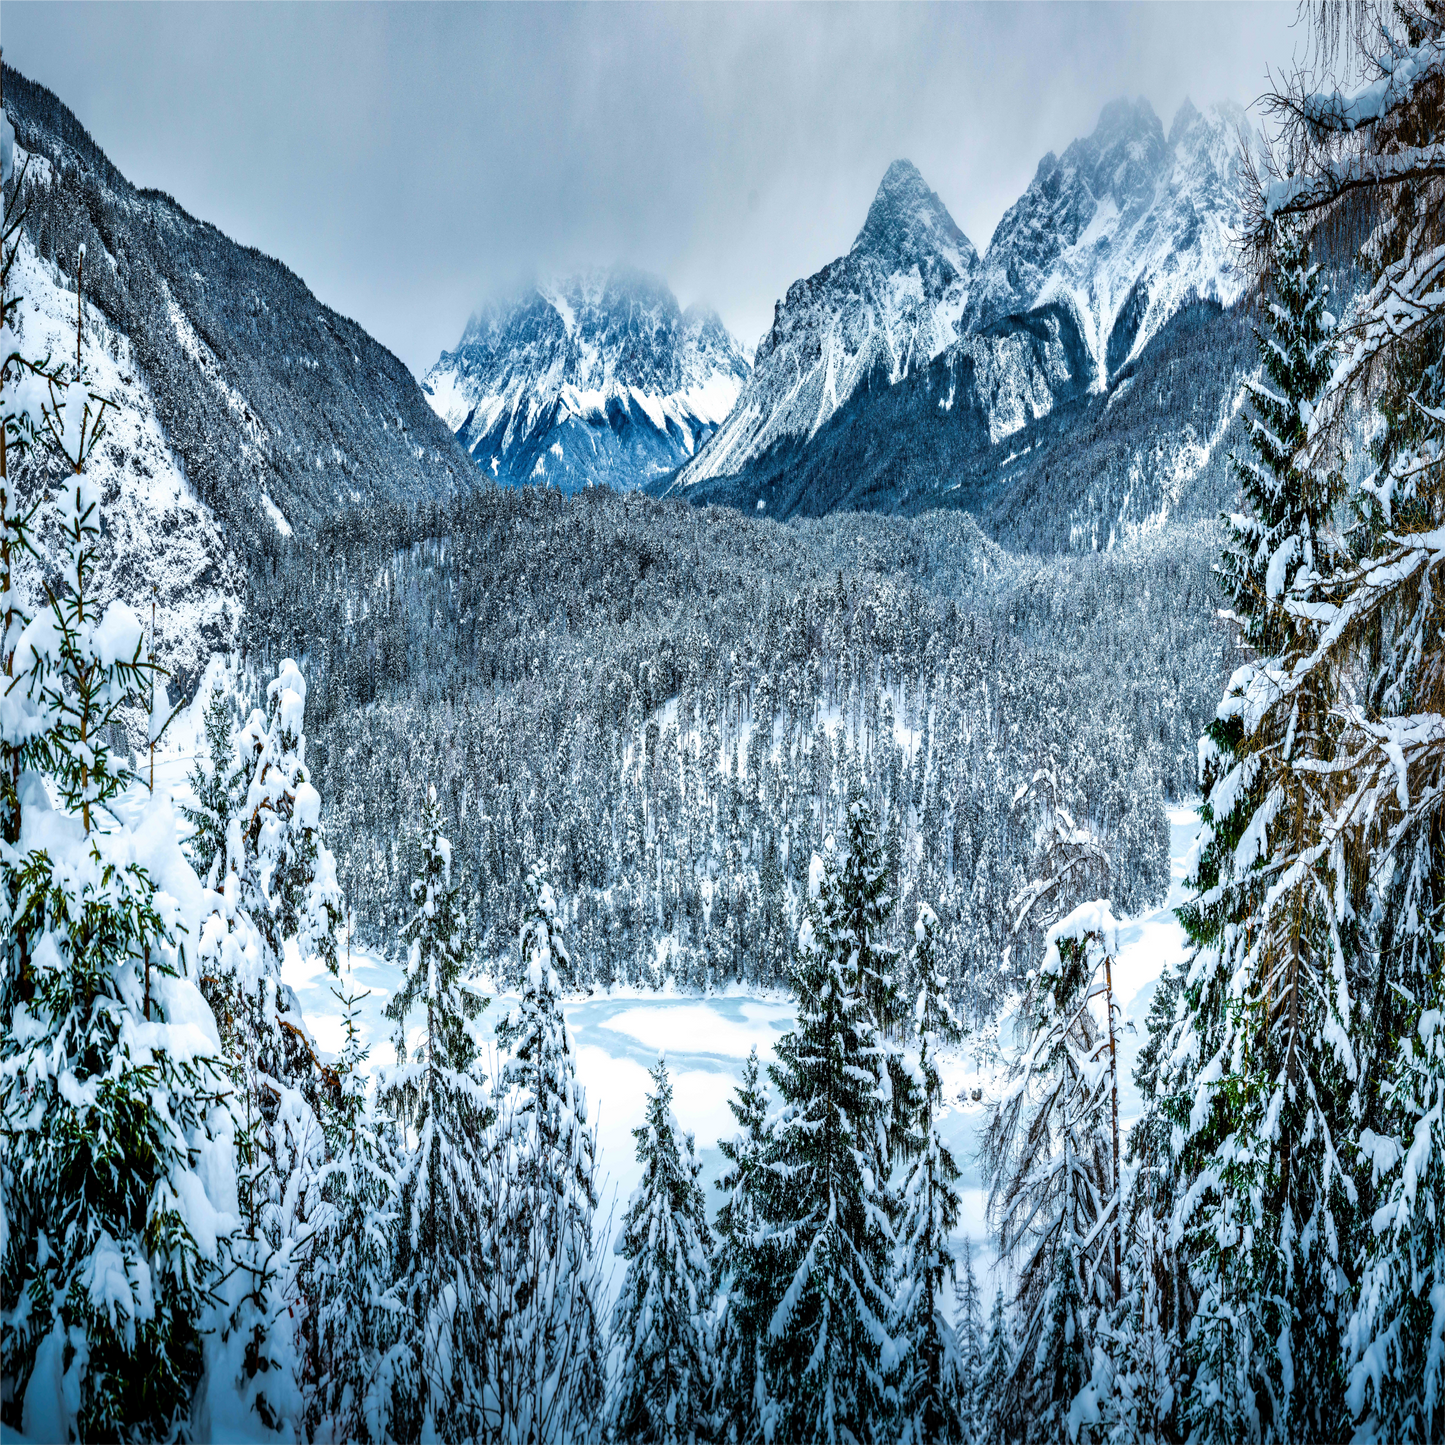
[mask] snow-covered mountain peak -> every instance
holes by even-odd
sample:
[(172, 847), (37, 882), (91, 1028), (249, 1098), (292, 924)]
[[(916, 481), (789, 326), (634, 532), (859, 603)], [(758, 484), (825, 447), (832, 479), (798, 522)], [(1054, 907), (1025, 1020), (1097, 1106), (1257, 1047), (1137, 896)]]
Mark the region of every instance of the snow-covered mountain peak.
[(775, 307), (774, 324), (757, 345), (753, 371), (731, 414), (700, 456), (687, 464), (678, 480), (685, 486), (709, 477), (734, 473), (773, 447), (803, 443), (816, 434), (870, 376), (892, 383), (924, 366), (956, 341), (978, 261), (974, 248), (911, 161), (897, 160), (888, 167), (851, 250), (809, 277), (795, 281)]
[(1092, 134), (1074, 141), (1060, 157), (1046, 156), (1026, 191), (1001, 220), (979, 269), (968, 321), (974, 329), (1054, 304), (1070, 312), (1094, 361), (1098, 386), (1141, 349), (1181, 304), (1194, 295), (1232, 303), (1245, 284), (1234, 267), (1233, 240), (1242, 222), (1241, 136), (1252, 135), (1242, 110), (1232, 105), (1213, 106), (1203, 112), (1186, 100), (1174, 118), (1167, 137), (1148, 100), (1116, 100), (1105, 107)]
[(1174, 149), (1184, 133), (1195, 125), (1200, 118), (1200, 113), (1190, 97), (1186, 97), (1179, 107), (1171, 124), (1167, 139), (1167, 143), (1170, 149)]
[(569, 489), (601, 481), (626, 488), (685, 462), (728, 412), (750, 370), (745, 351), (710, 309), (696, 305), (684, 313), (666, 282), (630, 267), (616, 266), (538, 282), (482, 307), (469, 322), (455, 351), (445, 352), (423, 379), (423, 391), (481, 468), (499, 480), (546, 480)]
[(865, 252), (894, 269), (903, 271), (913, 266), (933, 267), (948, 266), (961, 278), (972, 271), (977, 259), (975, 250), (935, 192), (930, 189), (915, 166), (904, 158), (891, 163), (881, 182), (863, 226), (853, 244), (852, 253)]
[(960, 428), (976, 427), (991, 446), (1047, 414), (1059, 401), (1103, 390), (1193, 298), (1230, 305), (1241, 296), (1246, 279), (1236, 266), (1234, 240), (1244, 220), (1241, 142), (1257, 144), (1239, 107), (1181, 105), (1167, 132), (1146, 98), (1124, 98), (1105, 105), (1092, 132), (1043, 157), (1025, 191), (1003, 217), (981, 259), (913, 164), (897, 160), (888, 169), (850, 252), (790, 286), (758, 348), (752, 373), (732, 413), (677, 479), (682, 487), (712, 482), (744, 475), (785, 479), (794, 467), (792, 448), (807, 448), (845, 407), (847, 442), (818, 442), (833, 458), (869, 446), (863, 415), (895, 417), (904, 403), (885, 400), (894, 385), (908, 380), (923, 388), (929, 428), (954, 415)]

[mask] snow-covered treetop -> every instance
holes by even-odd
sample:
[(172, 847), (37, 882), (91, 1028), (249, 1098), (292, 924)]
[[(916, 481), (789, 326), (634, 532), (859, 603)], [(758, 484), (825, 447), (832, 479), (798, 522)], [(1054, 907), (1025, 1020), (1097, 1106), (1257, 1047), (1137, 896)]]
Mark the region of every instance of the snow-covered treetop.
[(281, 733), (288, 746), (296, 747), (300, 742), (304, 756), (304, 742), (302, 732), (306, 694), (306, 681), (294, 659), (287, 658), (280, 663), (277, 677), (267, 685), (267, 708), (269, 717), (280, 722)]
[(1112, 955), (1118, 952), (1118, 923), (1107, 900), (1092, 900), (1081, 903), (1066, 916), (1048, 929), (1046, 936), (1046, 956), (1041, 971), (1045, 973), (1057, 972), (1059, 965), (1059, 944), (1066, 940), (1083, 943), (1092, 938), (1098, 938), (1106, 952)]
[(546, 863), (538, 860), (529, 871), (525, 886), (527, 895), (519, 943), (520, 955), (522, 960), (524, 994), (557, 996), (571, 976), (571, 959), (558, 923), (558, 908)]

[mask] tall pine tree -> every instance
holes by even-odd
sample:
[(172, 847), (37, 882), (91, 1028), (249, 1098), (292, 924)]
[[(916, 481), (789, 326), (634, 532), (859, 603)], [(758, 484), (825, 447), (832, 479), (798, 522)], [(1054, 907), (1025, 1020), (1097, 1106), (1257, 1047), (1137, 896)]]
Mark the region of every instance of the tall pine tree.
[(1347, 1301), (1340, 1244), (1352, 1235), (1356, 1190), (1339, 1147), (1349, 1134), (1359, 1066), (1351, 1034), (1355, 1004), (1345, 956), (1356, 949), (1333, 904), (1341, 863), (1318, 846), (1323, 803), (1316, 779), (1336, 747), (1335, 684), (1321, 671), (1300, 686), (1296, 670), (1314, 647), (1308, 617), (1338, 560), (1327, 530), (1341, 491), (1338, 476), (1298, 462), (1310, 414), (1331, 373), (1331, 330), (1320, 266), (1310, 260), (1311, 237), (1295, 224), (1278, 232), (1266, 324), (1258, 333), (1265, 379), (1251, 384), (1253, 458), (1237, 462), (1245, 510), (1233, 520), (1221, 573), (1254, 656), (1236, 671), (1201, 749), (1204, 826), (1192, 900), (1179, 914), (1196, 952), (1184, 983), (1185, 1011), (1171, 1052), (1184, 1071), (1167, 1085), (1185, 1142), (1170, 1238), (1180, 1240), (1199, 1298), (1188, 1333), (1190, 1387), (1182, 1413), (1199, 1441), (1324, 1436), (1343, 1409), (1340, 1352)]
[(764, 1347), (774, 1304), (784, 1288), (777, 1278), (777, 1246), (766, 1241), (775, 1175), (766, 1165), (772, 1149), (769, 1105), (756, 1047), (745, 1062), (742, 1079), (728, 1102), (740, 1131), (717, 1145), (728, 1165), (717, 1185), (724, 1198), (716, 1221), (717, 1245), (716, 1266), (722, 1305), (717, 1344), (717, 1363), (721, 1437), (735, 1445), (757, 1437), (767, 1401)]
[[(989, 1181), (989, 1214), (997, 1230), (1000, 1255), (1016, 1260), (1021, 1334), (1018, 1365), (1010, 1381), (1006, 1407), (1012, 1418), (1032, 1420), (1031, 1430), (1076, 1436), (1081, 1421), (1099, 1414), (1090, 1387), (1096, 1331), (1106, 1312), (1118, 1306), (1121, 1286), (1117, 1082), (1112, 1066), (1112, 992), (1105, 982), (1117, 945), (1117, 927), (1105, 903), (1084, 903), (1047, 931), (1044, 962), (1031, 976), (1024, 1014), (1028, 1029), (985, 1137), (982, 1158)], [(1102, 1024), (1095, 1014), (1095, 999), (1102, 995), (1107, 1016)]]
[(929, 905), (920, 905), (909, 963), (919, 987), (912, 1020), (918, 1053), (908, 1084), (908, 1152), (913, 1162), (902, 1187), (895, 1297), (895, 1335), (902, 1353), (901, 1428), (898, 1438), (904, 1445), (947, 1444), (964, 1439), (965, 1423), (956, 1391), (959, 1367), (957, 1338), (943, 1307), (944, 1282), (955, 1271), (949, 1241), (959, 1213), (958, 1167), (936, 1124), (944, 1093), (936, 1057), (942, 1045), (957, 1042), (962, 1034), (949, 1006), (938, 953), (938, 918)]
[(335, 1066), (337, 1082), (322, 1116), (329, 1158), (312, 1183), (320, 1198), (312, 1212), (315, 1232), (301, 1286), (313, 1304), (311, 1395), (307, 1417), (313, 1439), (328, 1437), (368, 1445), (388, 1439), (395, 1387), (408, 1387), (407, 1346), (400, 1340), (403, 1306), (397, 1295), (399, 1198), (393, 1132), (377, 1114), (366, 1074), (367, 1049), (362, 1043), (356, 1011), (360, 996), (336, 992), (344, 1012), (345, 1039)]
[(612, 1340), (617, 1366), (609, 1408), (615, 1437), (642, 1445), (699, 1445), (714, 1438), (714, 1344), (711, 1325), (713, 1297), (712, 1245), (693, 1137), (682, 1133), (672, 1112), (672, 1085), (663, 1059), (652, 1070), (653, 1087), (643, 1124), (633, 1130), (643, 1176), (628, 1205), (616, 1249), (628, 1262), (613, 1315)]
[(597, 1204), (595, 1133), (588, 1126), (585, 1092), (576, 1076), (576, 1046), (563, 1014), (562, 989), (573, 982), (571, 957), (547, 868), (539, 862), (529, 871), (519, 944), (522, 978), (520, 1002), (496, 1032), (506, 1055), (501, 1071), (502, 1097), (489, 1177), (487, 1248), (491, 1251), (488, 1333), (489, 1412), (484, 1422), (487, 1437), (508, 1441), (587, 1440), (600, 1421), (604, 1402), (604, 1334), (593, 1220)]
[[(884, 873), (880, 855), (838, 862), (831, 842), (825, 849), (819, 892), (800, 935), (797, 1025), (779, 1041), (770, 1075), (784, 1103), (768, 1164), (778, 1183), (768, 1242), (776, 1247), (783, 1290), (768, 1327), (767, 1369), (771, 1435), (804, 1444), (880, 1438), (890, 1422), (889, 1379), (897, 1351), (887, 1325), (893, 1308), (889, 1290), (893, 1241), (887, 1177), (879, 1173), (893, 1116), (883, 1049), (870, 1004), (886, 984), (873, 969), (881, 950), (872, 930), (874, 881)], [(856, 838), (865, 841), (870, 831), (859, 821)]]
[[(197, 924), (175, 897), (195, 894), (195, 882), (178, 849), (143, 845), (140, 830), (175, 830), (168, 799), (150, 799), (138, 831), (119, 822), (114, 810), (129, 779), (108, 745), (121, 711), (149, 693), (141, 623), (122, 601), (100, 609), (95, 592), (102, 498), (84, 468), (104, 405), (89, 394), (78, 366), (74, 375), (42, 374), (44, 422), (70, 466), (58, 504), (67, 567), (46, 608), (8, 641), (11, 682), (5, 716), (5, 743), (22, 765), (6, 794), (8, 838), (0, 856), (7, 945), (0, 997), (0, 1178), (3, 1182), (4, 1418), (37, 1439), (138, 1439), (170, 1436), (185, 1427), (204, 1362), (199, 1322), (221, 1262), (224, 1225), (200, 1163), (215, 1142), (225, 1085), (216, 1034), (187, 971), (183, 936)], [(40, 773), (49, 773), (61, 806), (53, 810)]]
[[(392, 1432), (399, 1437), (470, 1441), (479, 1435), (483, 1399), (486, 1271), (490, 1264), (478, 1235), (478, 1222), (485, 1218), (485, 1161), (495, 1104), (485, 1075), (477, 1019), (488, 1002), (472, 982), (472, 946), (435, 788), (429, 786), (420, 829), (421, 871), (412, 884), (413, 915), (398, 934), (406, 955), (401, 983), (386, 1010), (396, 1025), (397, 1064), (383, 1079), (383, 1096), (406, 1137), (400, 1172), (401, 1222), (398, 1267), (410, 1357), (399, 1365)], [(422, 1013), (413, 1045), (410, 1021), (415, 1010)]]
[(956, 1274), (954, 1328), (958, 1344), (955, 1362), (953, 1392), (961, 1426), (960, 1439), (967, 1445), (978, 1445), (982, 1435), (985, 1400), (981, 1391), (986, 1342), (971, 1240), (965, 1239), (962, 1273)]

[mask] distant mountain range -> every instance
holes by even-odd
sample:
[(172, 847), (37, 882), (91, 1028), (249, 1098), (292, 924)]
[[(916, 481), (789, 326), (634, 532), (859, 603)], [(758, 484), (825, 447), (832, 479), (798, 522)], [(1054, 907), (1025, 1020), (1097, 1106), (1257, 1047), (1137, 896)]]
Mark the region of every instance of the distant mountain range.
[[(541, 481), (570, 490), (596, 482), (785, 516), (861, 507), (894, 511), (963, 505), (988, 517), (998, 535), (1040, 546), (1095, 545), (1179, 511), (1212, 512), (1228, 482), (1219, 443), (1237, 408), (1239, 372), (1254, 362), (1236, 307), (1247, 286), (1232, 245), (1243, 224), (1245, 149), (1259, 142), (1238, 106), (1181, 107), (1167, 131), (1145, 100), (1109, 104), (1092, 134), (1045, 158), (981, 256), (910, 161), (890, 165), (850, 251), (789, 287), (751, 361), (712, 313), (682, 312), (663, 282), (621, 269), (538, 286), (480, 311), (423, 380), (423, 391), (479, 467), (501, 482)], [(1166, 372), (1129, 402), (1129, 389), (1162, 366)], [(1186, 338), (1193, 361), (1183, 377), (1176, 366)]]
[[(1239, 364), (1253, 364), (1227, 311), (1243, 296), (1247, 279), (1234, 263), (1233, 238), (1242, 226), (1245, 118), (1236, 107), (1181, 108), (1167, 135), (1146, 101), (1108, 105), (1093, 135), (1043, 159), (1023, 197), (1005, 214), (981, 258), (910, 163), (891, 165), (850, 253), (788, 289), (732, 413), (705, 447), (660, 490), (783, 516), (861, 506), (895, 511), (956, 504), (995, 515), (996, 530), (1047, 545), (1095, 544), (1185, 503), (1180, 480), (1214, 458), (1212, 438), (1233, 414)], [(1080, 493), (1079, 463), (1095, 447), (1098, 416), (1163, 355), (1173, 355), (1170, 325), (1186, 327), (1204, 350), (1193, 378), (1168, 380), (1171, 405), (1147, 420), (1123, 409), (1107, 430), (1136, 432), (1135, 484)], [(1001, 501), (1044, 470), (1050, 475), (1049, 517), (1022, 516)], [(1095, 456), (1089, 486), (1119, 470), (1121, 458)], [(1067, 413), (1037, 435), (1033, 432), (1060, 407)]]
[(695, 306), (683, 312), (664, 281), (618, 266), (528, 288), (510, 299), (490, 304), (471, 318), (455, 351), (444, 352), (421, 383), (433, 407), (485, 474), (503, 483), (543, 482), (567, 490), (604, 483), (623, 490), (671, 473), (694, 456), (731, 409), (749, 372), (747, 356), (713, 311)]
[(1046, 158), (980, 256), (912, 163), (890, 165), (850, 251), (789, 288), (752, 357), (709, 309), (681, 309), (664, 281), (621, 267), (532, 286), (481, 309), (418, 385), (404, 365), (353, 322), (324, 307), (282, 263), (235, 243), (161, 193), (133, 188), (55, 95), (5, 67), (5, 102), (28, 166), (23, 270), (34, 302), (22, 324), (59, 338), (80, 245), (86, 244), (87, 355), (132, 412), (98, 462), (113, 515), (105, 586), (143, 605), (154, 580), (176, 623), (162, 651), (184, 676), (237, 636), (248, 586), (265, 586), (276, 553), (335, 513), (424, 500), (481, 484), (613, 485), (783, 517), (861, 508), (908, 513), (939, 506), (968, 508), (1003, 543), (1043, 550), (1090, 548), (1179, 515), (1212, 515), (1233, 493), (1226, 462), (1243, 373), (1256, 364), (1230, 242), (1242, 223), (1244, 114), (1235, 109), (1182, 107), (1167, 132), (1144, 101), (1109, 105), (1093, 134)]

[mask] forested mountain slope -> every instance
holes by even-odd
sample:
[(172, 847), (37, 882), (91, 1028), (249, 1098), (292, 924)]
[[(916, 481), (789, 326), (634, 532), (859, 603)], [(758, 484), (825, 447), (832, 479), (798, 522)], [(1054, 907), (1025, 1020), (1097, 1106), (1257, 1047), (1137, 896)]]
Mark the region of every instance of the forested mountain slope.
[(159, 426), (193, 494), (220, 522), (229, 548), (252, 570), (265, 570), (288, 529), (306, 533), (343, 505), (431, 498), (472, 483), (474, 471), (402, 362), (353, 322), (328, 309), (280, 262), (236, 243), (159, 192), (138, 190), (116, 170), (70, 110), (49, 91), (5, 66), (4, 99), (20, 146), (33, 157), (19, 200), (28, 209), (25, 233), (42, 262), (49, 264), (57, 284), (74, 291), (77, 256), (85, 245), (84, 289), (87, 300), (130, 345), (128, 365), (150, 397)]
[(311, 766), (325, 798), (339, 875), (363, 932), (385, 942), (406, 901), (412, 801), (428, 783), (438, 787), (494, 953), (515, 939), (526, 860), (549, 858), (588, 982), (779, 983), (787, 977), (810, 857), (833, 827), (851, 781), (863, 779), (884, 826), (903, 920), (925, 899), (943, 918), (957, 989), (976, 993), (981, 1017), (1007, 982), (997, 971), (1013, 897), (1034, 845), (1034, 817), (1014, 796), (1039, 765), (1056, 769), (1073, 807), (1117, 840), (1121, 907), (1161, 897), (1167, 886), (1165, 799), (1194, 789), (1196, 743), (1233, 645), (1214, 620), (1210, 532), (1183, 528), (1104, 554), (1042, 563), (1005, 554), (965, 515), (936, 512), (914, 520), (849, 515), (787, 525), (594, 488), (567, 498), (552, 490), (485, 488), (453, 507), (348, 511), (320, 533), (320, 548), (290, 549), (266, 605), (249, 618), (253, 658), (306, 658)]

